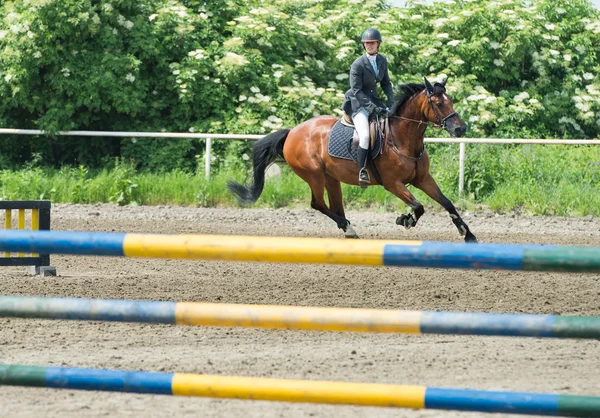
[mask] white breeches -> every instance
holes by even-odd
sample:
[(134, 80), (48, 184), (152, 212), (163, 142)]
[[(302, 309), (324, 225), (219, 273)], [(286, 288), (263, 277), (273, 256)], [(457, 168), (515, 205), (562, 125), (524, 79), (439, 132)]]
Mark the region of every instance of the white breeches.
[(359, 146), (364, 149), (368, 149), (369, 145), (369, 127), (368, 116), (367, 111), (362, 107), (352, 118), (359, 140)]

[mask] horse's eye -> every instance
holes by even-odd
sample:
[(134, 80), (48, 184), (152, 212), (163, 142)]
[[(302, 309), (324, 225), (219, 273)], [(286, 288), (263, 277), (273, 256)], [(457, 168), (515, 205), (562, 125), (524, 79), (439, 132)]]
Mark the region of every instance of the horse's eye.
[(443, 107), (444, 103), (442, 102), (440, 102), (435, 105), (440, 108)]

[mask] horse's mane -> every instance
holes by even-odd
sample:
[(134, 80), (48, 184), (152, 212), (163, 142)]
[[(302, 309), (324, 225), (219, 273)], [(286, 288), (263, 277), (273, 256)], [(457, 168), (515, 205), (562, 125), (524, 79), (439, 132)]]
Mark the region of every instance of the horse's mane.
[(391, 114), (396, 114), (404, 103), (411, 97), (425, 89), (425, 85), (417, 83), (409, 83), (405, 84), (400, 84), (397, 89), (397, 92), (395, 98), (395, 102), (391, 110)]

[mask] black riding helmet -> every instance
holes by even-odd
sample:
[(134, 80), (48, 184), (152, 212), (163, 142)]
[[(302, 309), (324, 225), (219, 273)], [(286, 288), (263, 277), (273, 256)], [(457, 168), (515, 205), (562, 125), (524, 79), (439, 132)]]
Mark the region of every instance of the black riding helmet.
[(381, 34), (377, 29), (371, 28), (367, 28), (362, 34), (361, 39), (361, 43), (367, 41), (377, 41), (382, 42), (382, 39)]

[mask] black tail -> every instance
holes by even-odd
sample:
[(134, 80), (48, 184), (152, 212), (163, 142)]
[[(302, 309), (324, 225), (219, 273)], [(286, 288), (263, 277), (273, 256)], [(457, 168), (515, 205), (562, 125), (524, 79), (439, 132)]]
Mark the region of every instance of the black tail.
[(279, 157), (283, 158), (283, 145), (291, 129), (283, 129), (272, 133), (262, 138), (255, 143), (253, 149), (253, 183), (249, 186), (228, 180), (227, 186), (229, 191), (235, 195), (240, 203), (245, 204), (252, 204), (258, 199), (263, 190), (265, 178), (265, 171), (268, 165), (275, 161)]

